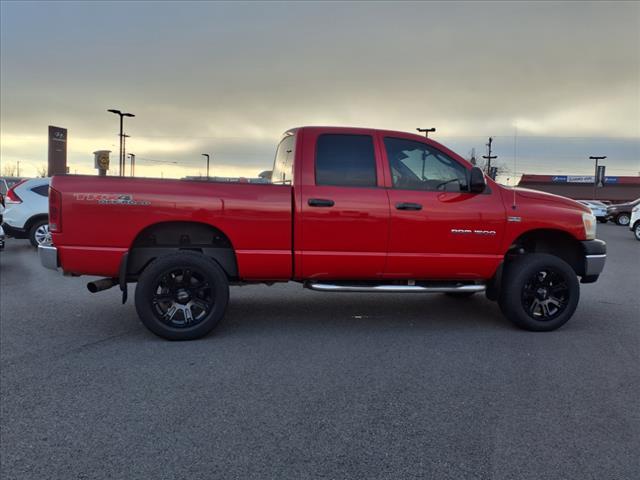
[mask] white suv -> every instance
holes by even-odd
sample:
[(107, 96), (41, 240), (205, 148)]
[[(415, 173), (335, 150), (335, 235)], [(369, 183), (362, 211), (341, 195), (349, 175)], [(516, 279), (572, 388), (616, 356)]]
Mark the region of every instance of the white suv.
[(633, 232), (637, 240), (640, 241), (640, 204), (632, 208), (630, 221), (629, 226)]
[(18, 238), (29, 238), (33, 246), (52, 244), (48, 223), (48, 195), (50, 178), (37, 178), (23, 181), (16, 184), (8, 190), (5, 199), (5, 210), (3, 214), (3, 227), (7, 236)]

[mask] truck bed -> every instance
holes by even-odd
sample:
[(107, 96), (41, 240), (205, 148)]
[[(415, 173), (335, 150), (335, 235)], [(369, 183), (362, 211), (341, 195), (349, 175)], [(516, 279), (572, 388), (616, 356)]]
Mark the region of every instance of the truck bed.
[(196, 222), (216, 227), (225, 233), (235, 250), (239, 278), (245, 280), (286, 280), (292, 276), (292, 194), (290, 186), (269, 184), (225, 183), (180, 180), (62, 175), (53, 178), (51, 187), (60, 193), (62, 198), (62, 232), (53, 234), (54, 245), (59, 245), (60, 261), (66, 271), (92, 275), (117, 276), (122, 257), (132, 246), (138, 236), (146, 227), (165, 222)]

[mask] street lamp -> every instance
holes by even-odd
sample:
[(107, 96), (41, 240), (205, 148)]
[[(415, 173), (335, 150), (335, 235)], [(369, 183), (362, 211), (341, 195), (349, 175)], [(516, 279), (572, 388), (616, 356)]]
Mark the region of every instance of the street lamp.
[(123, 145), (123, 117), (134, 117), (135, 115), (130, 113), (126, 113), (116, 109), (109, 109), (106, 111), (119, 115), (120, 119), (120, 134), (119, 132), (120, 140), (119, 165), (119, 175), (121, 176), (125, 173), (123, 172), (124, 168)]
[(596, 191), (598, 176), (598, 161), (601, 160), (608, 158), (605, 156), (590, 156), (589, 159), (594, 160), (595, 160), (595, 172), (594, 176), (593, 193), (593, 198), (595, 201), (596, 197)]
[(431, 128), (418, 128), (416, 129), (418, 132), (425, 133), (425, 138), (428, 138), (428, 134), (431, 132), (435, 132), (437, 128), (433, 127)]
[(130, 153), (129, 155), (130, 159), (130, 176), (133, 177), (135, 176), (135, 159), (136, 155), (134, 153)]
[(209, 180), (209, 173), (210, 155), (205, 153), (204, 153), (200, 155), (207, 157), (206, 158), (207, 160), (207, 167), (206, 172), (207, 180)]

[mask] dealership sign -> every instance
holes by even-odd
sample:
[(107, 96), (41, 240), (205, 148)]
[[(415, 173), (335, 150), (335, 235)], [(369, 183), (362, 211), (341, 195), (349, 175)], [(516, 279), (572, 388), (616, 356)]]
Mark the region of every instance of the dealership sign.
[[(593, 175), (589, 176), (579, 176), (564, 175), (560, 176), (552, 176), (552, 182), (557, 183), (575, 183), (594, 184), (595, 178)], [(604, 184), (614, 184), (618, 183), (618, 177), (604, 177)]]

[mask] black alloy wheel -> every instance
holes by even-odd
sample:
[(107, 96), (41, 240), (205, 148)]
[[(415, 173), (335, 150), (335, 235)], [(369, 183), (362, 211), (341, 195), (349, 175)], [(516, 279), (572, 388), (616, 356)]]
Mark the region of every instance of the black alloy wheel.
[(154, 259), (140, 275), (135, 294), (135, 303), (138, 314), (144, 325), (155, 334), (170, 340), (191, 340), (206, 336), (223, 318), (228, 302), (229, 294), (228, 278), (219, 265), (212, 259), (200, 253), (191, 251), (180, 251)]
[(545, 268), (534, 273), (523, 287), (521, 299), (524, 308), (532, 318), (542, 321), (549, 321), (561, 314), (567, 306), (569, 294), (569, 288), (562, 274), (550, 268)]
[(549, 331), (557, 329), (569, 320), (577, 308), (580, 292), (577, 275), (571, 266), (559, 257), (547, 254), (530, 253), (525, 254), (506, 265), (498, 302), (502, 311), (508, 319), (521, 328), (533, 331)]

